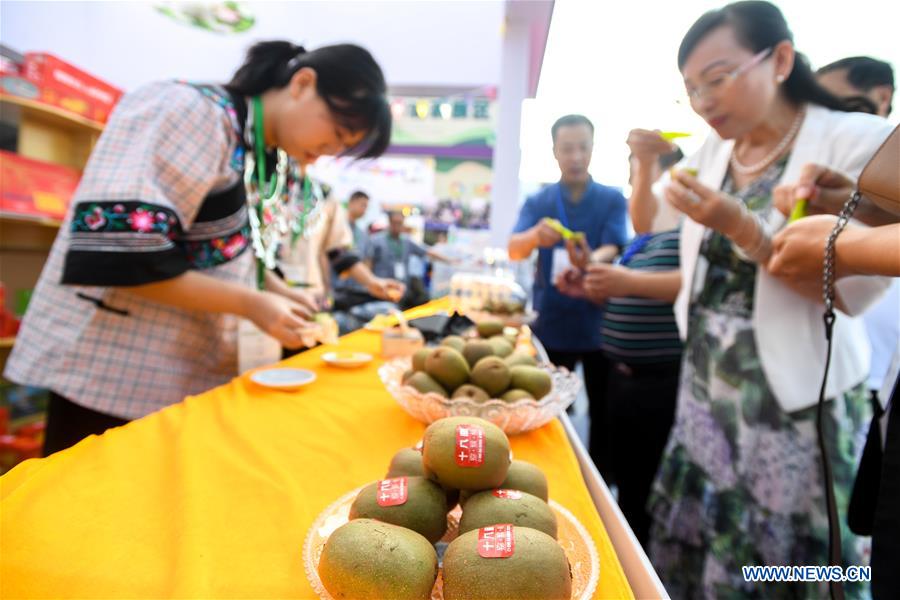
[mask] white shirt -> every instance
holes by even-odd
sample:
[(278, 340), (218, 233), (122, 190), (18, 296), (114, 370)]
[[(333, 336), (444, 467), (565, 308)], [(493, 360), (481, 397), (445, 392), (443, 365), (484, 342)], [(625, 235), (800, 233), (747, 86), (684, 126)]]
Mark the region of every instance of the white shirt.
[[(826, 349), (822, 303), (806, 299), (760, 267), (756, 281), (753, 322), (761, 364), (773, 393), (786, 412), (801, 410), (817, 403), (819, 392), (819, 381), (824, 371)], [(809, 163), (823, 164), (840, 171), (855, 179), (893, 129), (884, 119), (860, 113), (840, 113), (810, 104), (781, 179), (785, 183), (796, 181), (803, 166)], [(848, 310), (847, 314), (839, 313), (835, 323), (832, 362), (826, 389), (827, 397), (832, 398), (864, 381), (869, 374), (870, 348), (861, 319), (855, 319), (881, 296), (890, 283), (890, 279), (881, 277), (846, 277), (837, 283), (836, 288)], [(675, 314), (681, 336), (686, 337), (690, 295), (700, 247), (706, 228), (690, 219), (684, 219), (680, 250), (682, 284), (675, 306)], [(698, 180), (714, 189), (720, 189), (735, 141), (722, 139), (713, 131), (697, 152), (685, 160), (681, 165), (698, 169)], [(676, 227), (682, 215), (664, 200), (659, 206), (653, 225), (654, 232)], [(774, 232), (785, 225), (785, 217), (774, 209), (767, 225)], [(658, 199), (662, 197), (662, 190), (670, 178), (666, 173), (654, 187)]]

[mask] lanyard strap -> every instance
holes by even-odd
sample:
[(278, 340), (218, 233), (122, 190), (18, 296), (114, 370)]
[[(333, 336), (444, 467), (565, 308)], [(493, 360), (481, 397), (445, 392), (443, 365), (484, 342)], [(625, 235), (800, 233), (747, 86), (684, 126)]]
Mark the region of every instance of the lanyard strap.
[[(253, 144), (256, 155), (257, 185), (260, 199), (256, 206), (257, 216), (260, 224), (264, 222), (264, 210), (262, 198), (271, 194), (274, 190), (277, 174), (274, 175), (266, 186), (265, 175), (266, 165), (265, 161), (263, 115), (262, 101), (258, 95), (252, 98), (254, 134)], [(261, 291), (265, 286), (265, 265), (262, 257), (257, 257), (257, 286)]]
[(561, 192), (562, 188), (562, 182), (557, 185), (556, 201), (557, 205), (557, 210), (559, 214), (559, 220), (567, 229), (571, 229), (567, 216), (564, 203)]
[(654, 234), (647, 233), (643, 234), (640, 234), (632, 240), (632, 242), (627, 246), (618, 263), (622, 265), (627, 265), (630, 260), (644, 248), (652, 236)]

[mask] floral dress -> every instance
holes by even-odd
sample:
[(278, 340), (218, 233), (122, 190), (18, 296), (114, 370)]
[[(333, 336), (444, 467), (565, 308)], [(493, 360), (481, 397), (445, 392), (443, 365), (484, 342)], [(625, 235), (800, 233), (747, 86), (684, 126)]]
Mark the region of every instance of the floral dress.
[[(675, 423), (648, 504), (653, 520), (649, 550), (651, 560), (672, 598), (822, 598), (828, 595), (826, 583), (746, 583), (741, 567), (745, 565), (827, 566), (827, 513), (816, 433), (816, 406), (790, 413), (784, 411), (772, 393), (761, 366), (752, 321), (757, 264), (740, 259), (725, 236), (708, 230), (701, 247), (694, 281)], [(863, 382), (826, 403), (826, 445), (834, 470), (836, 495), (842, 527), (844, 566), (867, 564), (868, 545), (846, 530), (846, 513), (856, 465), (864, 440), (864, 429), (872, 414)], [(782, 159), (743, 190), (736, 190), (729, 174), (722, 189), (738, 198), (752, 211), (765, 217), (772, 208), (771, 193), (781, 176), (787, 159)], [(868, 584), (844, 584), (848, 597), (868, 597)], [(810, 385), (818, 385), (818, 374), (807, 374)]]

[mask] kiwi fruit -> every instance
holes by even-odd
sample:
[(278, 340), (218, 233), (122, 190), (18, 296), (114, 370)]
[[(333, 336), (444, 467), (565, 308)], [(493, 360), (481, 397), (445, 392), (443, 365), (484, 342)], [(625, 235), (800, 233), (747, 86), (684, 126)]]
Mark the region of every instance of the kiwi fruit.
[(471, 371), (470, 377), (472, 384), (481, 388), (492, 398), (498, 397), (509, 387), (511, 379), (510, 369), (502, 359), (496, 356), (489, 356), (480, 360)]
[(447, 500), (445, 492), (439, 485), (423, 477), (406, 477), (407, 487), (407, 500), (401, 505), (383, 506), (378, 503), (381, 482), (377, 481), (363, 488), (359, 493), (351, 506), (349, 516), (351, 520), (359, 518), (370, 518), (407, 528), (417, 532), (433, 543), (441, 539), (446, 532), (447, 524)]
[(509, 468), (506, 478), (500, 487), (504, 489), (511, 489), (523, 491), (540, 498), (547, 503), (549, 497), (548, 492), (548, 484), (547, 479), (542, 470), (533, 464), (525, 461), (514, 459)]
[(483, 389), (477, 386), (470, 384), (464, 384), (458, 388), (453, 394), (452, 398), (467, 398), (475, 402), (480, 403), (486, 402), (491, 399), (491, 396)]
[(461, 353), (448, 346), (443, 346), (434, 350), (425, 360), (425, 372), (441, 385), (445, 389), (451, 393), (468, 381), (470, 369), (466, 360)]
[(425, 476), (422, 460), (422, 455), (420, 451), (410, 448), (402, 448), (392, 458), (385, 478), (391, 478), (403, 476)]
[(507, 402), (515, 402), (522, 399), (534, 399), (528, 392), (518, 389), (509, 389), (499, 398)]
[(421, 393), (435, 393), (445, 398), (449, 397), (445, 388), (425, 372), (414, 372), (404, 383), (414, 388)]
[(476, 329), (480, 337), (487, 339), (502, 334), (504, 330), (504, 323), (497, 321), (484, 321), (476, 325)]
[(466, 499), (461, 519), (459, 523), (459, 532), (462, 533), (498, 523), (510, 523), (517, 526), (528, 527), (542, 531), (555, 539), (557, 534), (557, 523), (555, 515), (547, 502), (522, 490), (502, 489), (482, 491), (472, 495)]
[(451, 347), (458, 352), (462, 352), (465, 346), (465, 340), (461, 337), (456, 335), (452, 335), (444, 338), (441, 342), (441, 346)]
[(471, 368), (481, 359), (493, 355), (493, 346), (486, 340), (471, 340), (466, 343), (462, 353)]
[(415, 371), (425, 371), (425, 361), (427, 357), (433, 350), (433, 348), (421, 348), (414, 353), (412, 359), (412, 369)]
[(438, 557), (431, 543), (421, 535), (410, 529), (371, 519), (355, 519), (336, 529), (325, 543), (318, 566), (318, 572), (323, 585), (333, 598), (352, 598), (358, 600), (380, 600), (387, 598), (402, 600), (429, 600), (438, 572)]
[[(475, 417), (447, 417), (430, 424), (424, 433), (423, 462), (427, 476), (445, 487), (462, 490), (480, 490), (497, 488), (506, 478), (510, 462), (510, 451), (508, 438), (500, 428), (486, 420)], [(472, 452), (475, 441), (483, 437), (483, 446), (480, 459), (473, 459)]]
[(513, 345), (509, 343), (509, 341), (501, 335), (492, 337), (488, 340), (492, 347), (494, 355), (504, 358), (512, 354), (514, 350)]
[(516, 366), (537, 366), (537, 362), (535, 358), (523, 352), (515, 352), (503, 359), (510, 368)]
[(511, 379), (511, 388), (524, 390), (538, 400), (549, 393), (552, 388), (552, 380), (549, 374), (545, 371), (537, 367), (523, 366), (515, 366), (510, 369)]
[(513, 526), (512, 531), (514, 541), (512, 555), (502, 558), (484, 558), (479, 553), (479, 530), (473, 530), (461, 535), (449, 544), (443, 557), (443, 596), (445, 600), (509, 600), (526, 598), (532, 600), (570, 600), (572, 593), (572, 577), (569, 563), (561, 546), (550, 536), (535, 529)]

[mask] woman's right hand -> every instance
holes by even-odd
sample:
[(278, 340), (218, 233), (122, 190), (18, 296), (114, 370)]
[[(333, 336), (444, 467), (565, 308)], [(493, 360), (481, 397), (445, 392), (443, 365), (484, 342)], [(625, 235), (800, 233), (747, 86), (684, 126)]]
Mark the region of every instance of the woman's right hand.
[(638, 161), (644, 165), (651, 166), (656, 164), (659, 156), (669, 153), (675, 150), (675, 146), (661, 137), (659, 130), (634, 129), (630, 131), (626, 142), (630, 149), (633, 157)]
[(263, 331), (275, 338), (286, 348), (293, 349), (305, 347), (300, 333), (317, 325), (307, 320), (308, 310), (297, 302), (277, 293), (265, 291), (260, 291), (255, 296), (250, 304), (246, 316)]
[(786, 216), (790, 215), (795, 204), (801, 199), (807, 201), (806, 211), (807, 215), (826, 214), (838, 215), (845, 203), (853, 193), (856, 183), (846, 175), (840, 172), (818, 164), (810, 163), (803, 166), (796, 181), (788, 184), (781, 184), (773, 189), (773, 201), (777, 209)]

